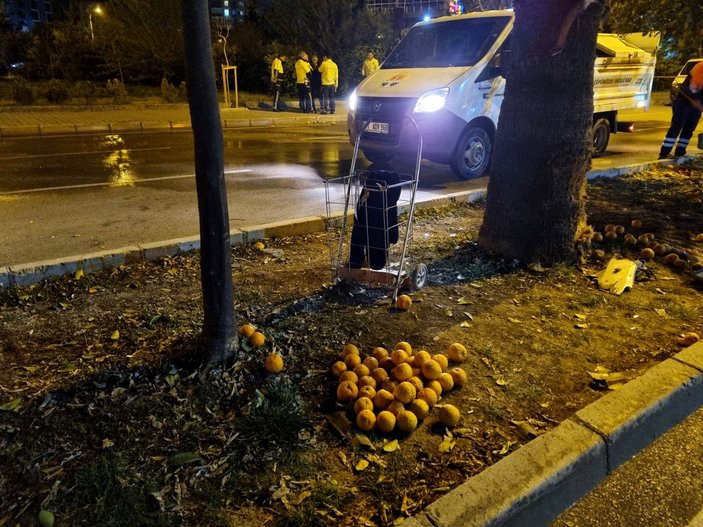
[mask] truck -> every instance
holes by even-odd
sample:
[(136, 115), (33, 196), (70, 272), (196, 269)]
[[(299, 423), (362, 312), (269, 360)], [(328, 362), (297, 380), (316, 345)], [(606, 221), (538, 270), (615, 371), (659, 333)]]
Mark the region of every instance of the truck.
[[(469, 179), (483, 176), (489, 169), (505, 86), (505, 74), (510, 56), (514, 11), (507, 9), (440, 17), (415, 24), (382, 63), (381, 68), (362, 81), (350, 94), (347, 122), (349, 138), (370, 162), (389, 162), (395, 157), (414, 156), (418, 144), (417, 129), (422, 136), (422, 158), (450, 166), (458, 178)], [(650, 102), (659, 34), (636, 33), (621, 35), (602, 33), (598, 36), (594, 72), (593, 156), (599, 156), (606, 150), (611, 134), (619, 131), (618, 110), (639, 108), (647, 109)]]

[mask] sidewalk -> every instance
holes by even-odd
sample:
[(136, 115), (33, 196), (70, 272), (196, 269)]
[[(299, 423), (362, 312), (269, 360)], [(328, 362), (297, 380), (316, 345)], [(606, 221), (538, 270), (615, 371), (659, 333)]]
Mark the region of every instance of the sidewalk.
[[(174, 131), (190, 129), (190, 115), (188, 105), (183, 103), (175, 104), (137, 104), (122, 106), (93, 106), (79, 107), (69, 106), (4, 107), (0, 113), (0, 137), (14, 137), (62, 134), (130, 132), (153, 130), (160, 131)], [(286, 111), (276, 112), (262, 108), (220, 108), (223, 129), (289, 125), (330, 124), (346, 122), (347, 107), (345, 101), (340, 101), (335, 115), (303, 114), (289, 101)]]

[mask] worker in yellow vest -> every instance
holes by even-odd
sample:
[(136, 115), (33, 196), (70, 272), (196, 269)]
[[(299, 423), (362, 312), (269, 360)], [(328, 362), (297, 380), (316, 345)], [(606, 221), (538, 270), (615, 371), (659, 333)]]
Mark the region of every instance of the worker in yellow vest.
[(338, 88), (338, 68), (337, 64), (333, 62), (329, 54), (323, 55), (323, 60), (318, 68), (321, 75), (322, 93), (322, 108), (321, 113), (326, 114), (335, 114), (335, 93)]

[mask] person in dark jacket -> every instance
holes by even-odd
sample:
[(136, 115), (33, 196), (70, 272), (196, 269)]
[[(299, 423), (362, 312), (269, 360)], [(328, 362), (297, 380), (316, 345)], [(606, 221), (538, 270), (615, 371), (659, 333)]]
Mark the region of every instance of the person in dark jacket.
[(672, 102), (672, 116), (671, 123), (660, 150), (659, 159), (666, 159), (676, 144), (674, 156), (678, 157), (686, 155), (686, 149), (700, 119), (703, 108), (703, 62), (699, 62), (691, 71), (679, 88), (677, 93)]
[[(322, 83), (321, 74), (319, 71), (319, 63), (317, 55), (313, 55), (311, 58), (311, 62), (310, 85), (312, 101), (312, 110), (314, 114), (319, 110), (321, 111), (323, 107), (322, 102)], [(316, 99), (319, 104), (320, 105), (316, 105)]]
[(358, 201), (355, 213), (350, 244), (349, 268), (363, 268), (365, 261), (371, 269), (378, 270), (385, 267), (388, 255), (388, 249), (390, 245), (398, 242), (399, 237), (397, 203), (401, 193), (400, 180), (398, 173), (384, 170), (375, 170), (369, 172)]

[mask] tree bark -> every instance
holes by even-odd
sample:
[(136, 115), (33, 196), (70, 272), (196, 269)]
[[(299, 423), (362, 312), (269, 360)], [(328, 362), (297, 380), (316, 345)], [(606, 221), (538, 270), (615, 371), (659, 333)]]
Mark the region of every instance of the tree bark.
[(512, 35), (512, 54), (495, 143), (494, 166), (488, 186), (486, 210), (479, 237), (480, 246), (507, 259), (516, 259), (524, 264), (539, 263), (548, 265), (575, 260), (578, 230), (585, 225), (585, 206), (586, 174), (590, 167), (592, 146), (594, 61), (598, 25), (604, 9), (602, 1), (574, 0), (515, 0), (515, 24)]
[(202, 352), (209, 365), (219, 364), (231, 356), (237, 345), (235, 316), (233, 301), (229, 223), (227, 196), (224, 174), (223, 141), (212, 56), (207, 2), (203, 0), (182, 0), (182, 14), (187, 74), (187, 88), (194, 143), (196, 186), (199, 212), (201, 247), (201, 276), (204, 310), (204, 320), (201, 338)]

